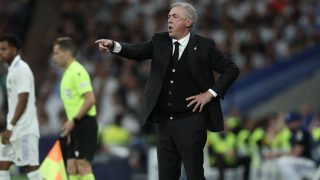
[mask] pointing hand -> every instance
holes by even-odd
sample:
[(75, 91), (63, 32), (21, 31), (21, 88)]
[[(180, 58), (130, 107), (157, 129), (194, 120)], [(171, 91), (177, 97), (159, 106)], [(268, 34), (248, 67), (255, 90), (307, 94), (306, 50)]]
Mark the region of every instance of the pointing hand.
[(109, 51), (113, 49), (110, 49), (114, 47), (114, 41), (109, 39), (98, 39), (100, 40), (96, 40), (95, 43), (96, 44), (98, 44), (99, 50), (103, 52), (109, 52)]

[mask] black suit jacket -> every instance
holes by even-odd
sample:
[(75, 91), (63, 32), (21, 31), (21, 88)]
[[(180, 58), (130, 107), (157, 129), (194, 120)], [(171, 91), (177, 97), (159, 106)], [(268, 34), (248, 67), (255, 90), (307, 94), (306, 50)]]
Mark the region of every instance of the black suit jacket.
[[(206, 105), (204, 110), (208, 113), (209, 117), (207, 120), (207, 128), (211, 131), (223, 131), (223, 117), (220, 102), (220, 98), (223, 98), (228, 89), (238, 76), (239, 70), (231, 60), (217, 49), (213, 40), (197, 35), (191, 33), (189, 41), (189, 68), (194, 78), (203, 92), (207, 91), (210, 88), (218, 94), (218, 97), (214, 98)], [(151, 41), (139, 44), (134, 44), (120, 43), (122, 48), (118, 55), (139, 61), (143, 60), (152, 59), (149, 79), (145, 90), (144, 101), (142, 108), (142, 123), (153, 120), (152, 114), (153, 110), (156, 105), (162, 86), (163, 82), (172, 52), (172, 40), (169, 36), (168, 32), (163, 33), (158, 33), (153, 36)], [(213, 75), (213, 71), (220, 73), (219, 79), (215, 82)]]

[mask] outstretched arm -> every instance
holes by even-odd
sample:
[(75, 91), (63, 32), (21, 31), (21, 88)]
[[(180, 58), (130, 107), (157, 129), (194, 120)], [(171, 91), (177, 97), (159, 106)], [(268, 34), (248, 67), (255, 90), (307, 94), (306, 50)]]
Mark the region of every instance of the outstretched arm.
[(139, 61), (142, 60), (152, 59), (152, 55), (153, 49), (152, 41), (137, 44), (121, 43), (108, 39), (100, 39), (94, 42), (98, 44), (99, 50), (106, 53), (111, 52), (123, 57)]

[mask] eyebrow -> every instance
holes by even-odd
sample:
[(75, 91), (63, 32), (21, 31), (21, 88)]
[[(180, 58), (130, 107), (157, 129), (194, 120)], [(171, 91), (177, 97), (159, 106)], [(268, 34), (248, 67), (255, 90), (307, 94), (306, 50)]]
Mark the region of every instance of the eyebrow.
[(179, 16), (179, 15), (175, 13), (173, 14), (168, 14), (168, 16)]

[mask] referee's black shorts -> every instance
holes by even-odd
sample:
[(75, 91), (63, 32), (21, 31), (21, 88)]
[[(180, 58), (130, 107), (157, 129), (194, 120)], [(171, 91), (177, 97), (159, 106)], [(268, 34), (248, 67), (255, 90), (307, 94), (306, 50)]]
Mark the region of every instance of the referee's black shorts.
[(86, 116), (79, 120), (79, 121), (75, 122), (75, 126), (71, 133), (71, 141), (67, 148), (68, 154), (68, 158), (82, 159), (86, 159), (88, 161), (92, 161), (95, 152), (97, 147), (97, 143), (98, 129), (97, 121), (95, 116)]

